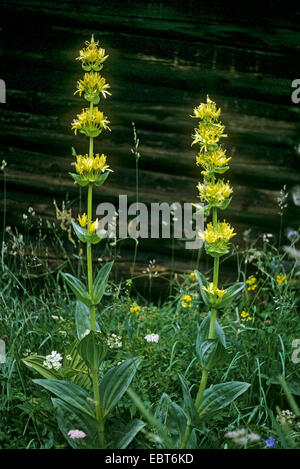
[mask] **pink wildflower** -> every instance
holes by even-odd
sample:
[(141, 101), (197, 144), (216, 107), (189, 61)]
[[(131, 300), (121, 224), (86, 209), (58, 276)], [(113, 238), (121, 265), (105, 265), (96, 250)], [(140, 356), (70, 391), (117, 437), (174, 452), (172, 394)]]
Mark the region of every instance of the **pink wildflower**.
[(75, 429), (77, 430), (71, 430), (68, 432), (68, 436), (72, 439), (78, 439), (85, 438), (86, 436), (86, 435), (83, 431), (79, 430)]

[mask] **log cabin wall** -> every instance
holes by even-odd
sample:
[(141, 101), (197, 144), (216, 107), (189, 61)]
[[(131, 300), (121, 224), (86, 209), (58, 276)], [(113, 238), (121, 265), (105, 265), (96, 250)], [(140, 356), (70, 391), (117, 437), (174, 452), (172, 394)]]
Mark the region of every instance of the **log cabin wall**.
[[(60, 207), (67, 193), (73, 215), (77, 216), (79, 205), (78, 188), (68, 175), (73, 159), (71, 152), (73, 146), (79, 154), (87, 150), (87, 138), (72, 134), (70, 123), (85, 105), (83, 99), (73, 95), (82, 70), (76, 58), (79, 50), (93, 33), (110, 56), (102, 72), (111, 86), (112, 97), (101, 103), (101, 108), (110, 119), (112, 131), (95, 140), (95, 152), (106, 153), (114, 171), (105, 185), (95, 192), (95, 205), (103, 200), (117, 204), (119, 194), (128, 194), (128, 202), (135, 202), (135, 160), (131, 150), (133, 143), (132, 121), (136, 127), (140, 143), (139, 201), (149, 204), (153, 202), (196, 202), (196, 184), (201, 179), (200, 170), (195, 164), (195, 150), (191, 145), (191, 135), (197, 122), (189, 117), (194, 107), (205, 100), (207, 93), (222, 109), (222, 120), (229, 136), (224, 145), (232, 158), (230, 171), (226, 175), (234, 187), (233, 201), (223, 216), (235, 226), (238, 236), (234, 239), (236, 245), (243, 246), (243, 232), (251, 227), (251, 239), (262, 233), (278, 233), (279, 221), (277, 199), (283, 186), (289, 191), (289, 204), (283, 219), (285, 227), (298, 228), (300, 207), (293, 203), (292, 189), (300, 183), (299, 165), (300, 153), (299, 104), (291, 102), (292, 80), (299, 78), (300, 10), (287, 9), (284, 2), (263, 2), (258, 8), (245, 2), (173, 1), (66, 1), (52, 0), (38, 1), (21, 0), (1, 2), (0, 78), (6, 82), (6, 104), (0, 104), (0, 161), (7, 160), (5, 204), (1, 203), (1, 226), (6, 206), (6, 224), (22, 230), (22, 215), (31, 205), (42, 219), (55, 220), (54, 198)], [(181, 241), (155, 240), (140, 240), (138, 251), (137, 271), (144, 270), (149, 260), (155, 258), (160, 272), (170, 271), (173, 244), (173, 270), (181, 272), (195, 267), (196, 253), (185, 249)], [(122, 243), (118, 264), (121, 273), (128, 277), (133, 256), (133, 241)], [(199, 266), (205, 269), (210, 262), (202, 253)], [(59, 259), (59, 253), (54, 251), (51, 257)], [(4, 177), (1, 171), (2, 191)], [(228, 272), (233, 271), (229, 262)]]

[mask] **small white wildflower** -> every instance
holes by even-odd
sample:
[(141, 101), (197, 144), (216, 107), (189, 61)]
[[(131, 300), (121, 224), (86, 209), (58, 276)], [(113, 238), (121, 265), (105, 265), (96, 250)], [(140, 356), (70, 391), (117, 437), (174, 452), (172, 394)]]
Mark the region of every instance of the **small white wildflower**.
[(61, 361), (63, 356), (55, 351), (52, 351), (51, 354), (46, 356), (44, 361), (43, 364), (43, 365), (49, 369), (53, 369), (52, 368), (56, 370), (60, 369), (62, 366)]
[(148, 342), (152, 342), (157, 343), (159, 340), (159, 335), (157, 334), (152, 333), (147, 335), (143, 338)]
[(113, 333), (107, 338), (107, 344), (109, 348), (121, 348), (122, 346), (122, 338), (119, 336)]
[(70, 361), (72, 360), (72, 356), (71, 355), (67, 355), (66, 358), (69, 362)]

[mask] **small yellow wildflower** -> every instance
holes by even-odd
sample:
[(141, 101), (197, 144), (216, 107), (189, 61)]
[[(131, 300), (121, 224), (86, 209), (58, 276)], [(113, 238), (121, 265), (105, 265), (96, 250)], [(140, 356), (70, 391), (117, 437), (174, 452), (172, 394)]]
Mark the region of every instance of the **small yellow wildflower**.
[(286, 283), (287, 276), (285, 274), (281, 273), (276, 276), (276, 280), (279, 286), (280, 286), (284, 283)]
[(91, 233), (95, 232), (98, 228), (99, 223), (97, 218), (95, 221), (91, 223), (90, 227), (90, 231)]
[(76, 136), (78, 129), (82, 133), (86, 134), (87, 136), (94, 137), (98, 136), (103, 129), (111, 130), (108, 126), (109, 122), (101, 111), (100, 112), (96, 106), (91, 110), (88, 108), (83, 109), (81, 113), (77, 115), (77, 119), (74, 119), (72, 123), (72, 128)]
[(182, 298), (182, 299), (181, 303), (183, 308), (187, 308), (188, 307), (190, 308), (192, 305), (192, 300), (191, 296), (187, 295), (184, 295)]
[(197, 280), (197, 276), (196, 272), (191, 272), (189, 275), (192, 280)]
[(78, 60), (82, 61), (82, 67), (87, 71), (93, 70), (98, 71), (103, 67), (103, 63), (108, 57), (108, 55), (105, 56), (105, 49), (98, 47), (99, 43), (94, 41), (94, 37), (92, 36), (91, 42), (86, 41), (86, 48), (80, 50)]
[(80, 97), (84, 91), (85, 95), (84, 96), (88, 101), (92, 101), (99, 96), (100, 92), (105, 99), (107, 95), (112, 95), (107, 90), (111, 85), (107, 84), (105, 78), (100, 76), (99, 72), (91, 72), (89, 73), (85, 73), (83, 79), (77, 82), (77, 91), (73, 94), (79, 93)]
[(91, 157), (87, 154), (83, 156), (81, 155), (77, 155), (76, 160), (75, 167), (76, 171), (80, 176), (84, 173), (89, 173), (93, 172), (96, 173), (103, 172), (108, 171), (106, 170), (112, 171), (106, 163), (106, 161), (107, 157), (103, 154), (99, 155), (98, 153), (97, 155)]
[(218, 148), (214, 150), (209, 152), (203, 153), (199, 153), (196, 157), (196, 163), (198, 166), (202, 166), (206, 169), (212, 168), (212, 169), (226, 166), (227, 164), (231, 159), (231, 157), (227, 157), (226, 154), (226, 150), (220, 149), (222, 148)]
[(87, 216), (85, 212), (81, 217), (79, 214), (78, 219), (79, 223), (81, 227), (85, 227), (87, 224)]
[(198, 183), (197, 188), (199, 191), (200, 198), (202, 202), (208, 202), (213, 206), (221, 203), (230, 196), (232, 192), (232, 188), (230, 187), (228, 181), (226, 184), (223, 180), (219, 180), (215, 183), (210, 182), (205, 184)]
[(257, 281), (256, 277), (252, 276), (251, 276), (246, 280), (246, 284), (250, 286), (248, 286), (248, 291), (254, 291), (257, 287), (256, 281)]
[(195, 134), (192, 136), (194, 140), (193, 140), (192, 144), (199, 143), (200, 147), (200, 153), (208, 150), (208, 146), (217, 144), (221, 137), (228, 137), (224, 134), (225, 126), (219, 123), (210, 122), (206, 123), (205, 121), (201, 121), (198, 126), (195, 130)]
[(208, 223), (207, 227), (204, 231), (204, 232), (199, 234), (200, 238), (202, 239), (208, 243), (213, 243), (217, 241), (223, 241), (228, 242), (232, 237), (236, 235), (236, 233), (234, 233), (234, 229), (230, 227), (230, 225), (224, 221), (225, 222), (218, 222), (216, 228), (214, 228), (212, 222)]
[(198, 107), (194, 109), (194, 116), (190, 116), (193, 117), (199, 118), (202, 120), (206, 119), (210, 119), (217, 120), (219, 117), (221, 112), (221, 108), (217, 109), (216, 107), (216, 103), (211, 100), (210, 99), (208, 95), (207, 96), (207, 103), (201, 103)]
[(133, 304), (130, 308), (130, 312), (133, 313), (139, 314), (138, 313), (140, 312), (141, 308), (140, 306), (136, 305), (134, 306)]
[(248, 312), (244, 311), (242, 311), (241, 316), (241, 321), (243, 322), (247, 321), (251, 321), (252, 319), (252, 318)]
[(222, 298), (223, 296), (226, 292), (226, 290), (216, 288), (218, 287), (214, 285), (213, 282), (211, 282), (208, 288), (204, 287), (202, 287), (204, 291), (208, 292), (207, 293), (216, 297)]

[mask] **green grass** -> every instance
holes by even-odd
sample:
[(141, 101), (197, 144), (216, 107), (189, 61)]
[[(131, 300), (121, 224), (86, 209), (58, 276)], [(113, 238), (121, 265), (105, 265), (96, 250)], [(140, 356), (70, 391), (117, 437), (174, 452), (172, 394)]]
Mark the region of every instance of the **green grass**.
[[(226, 334), (227, 354), (225, 362), (210, 372), (208, 385), (234, 380), (250, 382), (251, 388), (230, 405), (220, 412), (212, 423), (208, 423), (196, 431), (199, 448), (238, 448), (231, 439), (225, 437), (226, 432), (243, 428), (260, 435), (261, 439), (249, 445), (255, 448), (265, 448), (265, 439), (271, 436), (275, 439), (277, 448), (300, 447), (300, 431), (296, 418), (290, 426), (278, 425), (276, 418), (279, 410), (292, 409), (278, 377), (283, 376), (298, 406), (300, 398), (300, 365), (292, 361), (292, 341), (300, 338), (299, 303), (299, 283), (296, 264), (290, 261), (270, 243), (259, 240), (256, 245), (249, 246), (246, 251), (233, 253), (237, 260), (239, 280), (246, 280), (251, 274), (255, 275), (257, 287), (254, 291), (245, 290), (233, 304), (225, 310), (218, 319)], [(35, 277), (30, 276), (30, 255), (12, 255), (8, 249), (2, 257), (2, 271), (0, 283), (0, 335), (6, 343), (7, 358), (5, 364), (0, 364), (1, 403), (0, 408), (0, 448), (63, 448), (68, 446), (57, 428), (49, 394), (31, 382), (39, 376), (20, 361), (29, 354), (47, 355), (55, 350), (63, 355), (76, 336), (74, 316), (75, 300), (64, 284), (59, 272), (70, 270), (67, 260), (60, 268), (49, 270), (45, 264), (41, 273)], [(154, 414), (162, 394), (167, 393), (176, 403), (183, 405), (182, 392), (177, 373), (184, 376), (195, 398), (202, 369), (195, 353), (195, 343), (198, 326), (207, 313), (206, 308), (201, 299), (197, 282), (187, 274), (182, 276), (174, 276), (170, 281), (171, 296), (157, 305), (134, 292), (134, 279), (117, 284), (112, 281), (97, 314), (97, 320), (103, 333), (108, 336), (114, 333), (122, 337), (122, 347), (109, 349), (102, 372), (128, 357), (144, 356), (133, 383), (133, 388), (148, 410)], [(110, 426), (126, 424), (130, 418), (140, 417), (139, 411), (129, 397), (124, 396), (110, 420)], [(156, 448), (153, 428), (148, 425), (131, 443), (132, 448)], [(180, 300), (185, 293), (192, 297), (192, 306), (184, 309)], [(158, 343), (149, 343), (143, 338), (150, 333), (160, 334)], [(288, 279), (279, 287), (275, 276), (284, 272)], [(241, 311), (247, 311), (252, 319), (242, 322)], [(130, 312), (130, 307), (136, 303), (141, 308), (138, 314)], [(85, 276), (77, 264), (75, 269)], [(251, 264), (244, 261), (253, 256)]]

